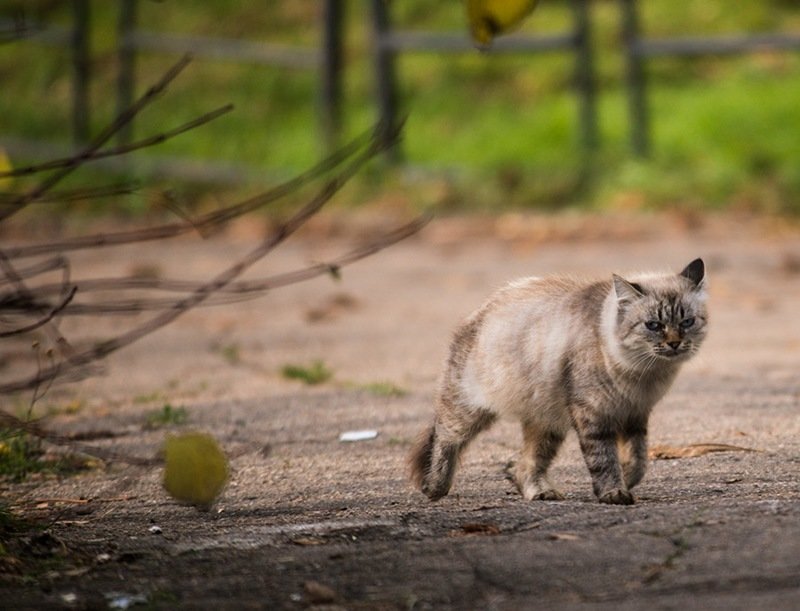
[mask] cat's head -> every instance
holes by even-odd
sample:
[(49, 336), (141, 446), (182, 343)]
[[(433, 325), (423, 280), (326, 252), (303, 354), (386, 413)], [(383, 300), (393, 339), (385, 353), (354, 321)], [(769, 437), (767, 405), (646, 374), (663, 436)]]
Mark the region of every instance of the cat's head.
[(678, 275), (645, 276), (632, 283), (618, 276), (613, 276), (613, 288), (617, 311), (615, 330), (616, 339), (626, 362), (635, 367), (647, 367), (659, 361), (682, 362), (696, 352), (706, 335), (707, 315), (707, 292), (704, 263), (700, 258), (689, 263)]

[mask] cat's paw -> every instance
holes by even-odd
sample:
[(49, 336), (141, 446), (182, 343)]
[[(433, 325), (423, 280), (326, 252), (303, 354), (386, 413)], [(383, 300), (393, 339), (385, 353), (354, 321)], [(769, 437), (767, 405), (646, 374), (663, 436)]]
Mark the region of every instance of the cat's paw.
[(598, 497), (599, 502), (606, 504), (625, 505), (632, 505), (635, 501), (633, 495), (628, 491), (617, 488), (607, 491)]
[(516, 461), (509, 461), (505, 466), (504, 470), (506, 479), (512, 482), (525, 499), (529, 501), (535, 500), (554, 501), (565, 500), (563, 494), (554, 488), (547, 477), (532, 478), (529, 471), (517, 466)]
[(550, 501), (559, 501), (565, 498), (562, 493), (555, 489), (549, 481), (546, 480), (537, 482), (527, 482), (523, 485), (517, 484), (517, 486), (524, 498), (529, 501), (537, 500)]
[(422, 493), (426, 495), (430, 501), (436, 501), (446, 496), (449, 492), (450, 486), (442, 483), (434, 484), (424, 482), (421, 487)]
[(563, 494), (557, 490), (553, 489), (545, 489), (530, 495), (526, 494), (524, 495), (527, 500), (560, 501), (565, 499)]

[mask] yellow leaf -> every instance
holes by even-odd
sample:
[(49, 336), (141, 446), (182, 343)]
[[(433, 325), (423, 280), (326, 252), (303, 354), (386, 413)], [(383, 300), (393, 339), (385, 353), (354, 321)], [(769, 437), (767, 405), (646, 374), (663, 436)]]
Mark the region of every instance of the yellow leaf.
[(194, 432), (168, 437), (165, 443), (165, 467), (163, 484), (168, 493), (175, 499), (205, 508), (209, 507), (221, 492), (228, 478), (229, 473), (227, 459), (214, 438), (207, 434)]
[[(13, 169), (10, 158), (4, 149), (0, 146), (0, 174), (12, 171)], [(9, 190), (13, 182), (13, 179), (9, 177), (4, 177), (0, 176), (0, 192)]]
[(506, 32), (515, 27), (536, 8), (539, 0), (466, 0), (466, 8), (472, 37), (477, 44), (483, 47), (489, 46), (495, 36)]
[(727, 452), (732, 451), (755, 452), (759, 451), (754, 449), (745, 447), (726, 444), (708, 443), (700, 443), (683, 446), (656, 446), (651, 448), (648, 453), (651, 459), (660, 459), (664, 460), (696, 457), (715, 452)]

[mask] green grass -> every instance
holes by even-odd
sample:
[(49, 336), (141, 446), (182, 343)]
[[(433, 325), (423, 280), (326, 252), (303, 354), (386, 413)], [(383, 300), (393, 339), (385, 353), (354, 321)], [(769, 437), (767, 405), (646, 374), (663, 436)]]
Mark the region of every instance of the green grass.
[(145, 424), (146, 428), (153, 429), (168, 426), (185, 424), (188, 420), (188, 413), (185, 407), (174, 407), (168, 403), (163, 405), (161, 409), (151, 412), (147, 415)]
[(300, 381), (308, 385), (317, 385), (325, 382), (332, 378), (333, 372), (319, 359), (308, 365), (287, 364), (281, 369), (281, 373), (284, 378)]
[(0, 481), (22, 482), (34, 473), (49, 473), (61, 475), (71, 474), (91, 468), (93, 462), (76, 455), (60, 455), (54, 458), (46, 456), (40, 440), (32, 436), (8, 430), (0, 430)]
[[(772, 212), (800, 212), (800, 124), (794, 119), (800, 98), (800, 58), (797, 54), (763, 53), (731, 58), (659, 59), (648, 62), (649, 102), (652, 118), (652, 156), (644, 161), (631, 156), (618, 3), (597, 1), (592, 6), (602, 144), (591, 160), (584, 157), (578, 142), (576, 96), (571, 92), (572, 60), (563, 54), (529, 56), (404, 54), (398, 63), (403, 109), (410, 114), (402, 147), (406, 165), (393, 170), (379, 164), (339, 200), (359, 202), (390, 192), (412, 207), (479, 209), (641, 206), (737, 207)], [(226, 161), (257, 168), (270, 182), (305, 168), (321, 156), (317, 82), (313, 73), (198, 60), (136, 122), (136, 135), (145, 137), (232, 101), (235, 112), (146, 154)], [(22, 42), (6, 46), (0, 59), (2, 135), (69, 141), (70, 86), (68, 54)], [(146, 29), (316, 46), (320, 3), (310, 0), (255, 8), (232, 0), (213, 2), (141, 3), (140, 24)], [(645, 32), (655, 37), (800, 30), (800, 7), (787, 0), (735, 4), (727, 0), (649, 0), (640, 2)], [(375, 120), (374, 80), (366, 9), (348, 11), (345, 86), (345, 136), (359, 133)], [(114, 9), (107, 3), (93, 2), (96, 23), (92, 126), (96, 133), (114, 114)], [(440, 4), (411, 0), (393, 7), (400, 27), (464, 31), (466, 26), (460, 1)], [(523, 24), (525, 32), (550, 34), (563, 30), (571, 21), (567, 3), (548, 0)], [(138, 62), (139, 92), (152, 82), (177, 58), (144, 53)], [(124, 205), (133, 210), (147, 209), (151, 198), (145, 193), (130, 197)], [(201, 191), (188, 190), (188, 199), (199, 199)]]
[(398, 398), (406, 396), (408, 392), (407, 390), (391, 382), (385, 381), (375, 382), (358, 385), (353, 385), (356, 389), (365, 391), (375, 396), (380, 397)]

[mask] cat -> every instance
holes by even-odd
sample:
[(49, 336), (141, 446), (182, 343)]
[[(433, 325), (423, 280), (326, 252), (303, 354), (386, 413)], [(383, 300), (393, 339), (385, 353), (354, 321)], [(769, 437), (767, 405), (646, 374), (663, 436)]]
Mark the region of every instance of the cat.
[(409, 458), (413, 483), (433, 501), (448, 494), (459, 457), (469, 442), (501, 416), (515, 416), (522, 424), (523, 448), (511, 476), (524, 499), (559, 500), (564, 498), (548, 479), (547, 471), (570, 428), (574, 428), (592, 480), (594, 494), (602, 504), (634, 504), (631, 489), (643, 479), (647, 464), (647, 428), (650, 411), (670, 387), (682, 363), (696, 353), (707, 333), (707, 284), (703, 259), (695, 259), (678, 274), (645, 274), (628, 281), (617, 275), (594, 283), (563, 276), (521, 279), (498, 291), (456, 329), (437, 397), (434, 422), (421, 436)]

